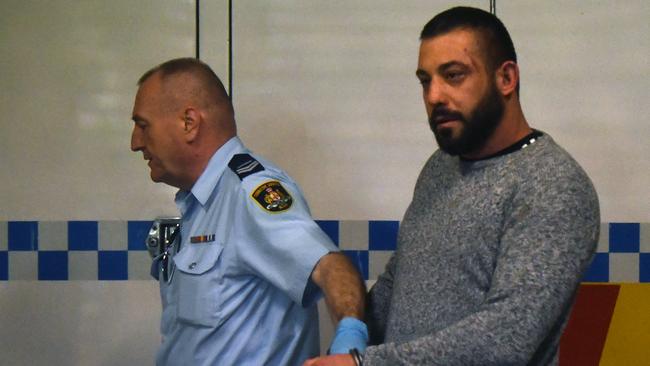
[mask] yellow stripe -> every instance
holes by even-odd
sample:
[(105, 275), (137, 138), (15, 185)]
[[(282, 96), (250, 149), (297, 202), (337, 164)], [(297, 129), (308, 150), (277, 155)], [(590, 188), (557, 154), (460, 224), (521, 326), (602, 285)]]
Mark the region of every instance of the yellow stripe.
[(601, 358), (600, 366), (617, 366), (624, 365), (631, 366), (648, 364), (650, 359), (650, 284), (644, 283), (632, 283), (628, 284), (621, 284), (620, 290)]

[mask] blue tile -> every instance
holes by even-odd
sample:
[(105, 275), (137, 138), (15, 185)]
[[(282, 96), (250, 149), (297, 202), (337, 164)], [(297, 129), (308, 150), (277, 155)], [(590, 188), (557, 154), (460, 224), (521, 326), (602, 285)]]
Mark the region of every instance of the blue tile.
[(68, 280), (68, 251), (43, 251), (38, 253), (38, 280), (53, 281), (57, 280), (62, 281)]
[(361, 274), (364, 280), (368, 280), (369, 274), (369, 252), (364, 250), (363, 251), (345, 250), (342, 252), (350, 259), (357, 269)]
[(592, 263), (586, 272), (583, 278), (584, 282), (609, 282), (609, 253), (596, 253)]
[(128, 251), (98, 251), (98, 280), (128, 280)]
[(650, 253), (640, 253), (639, 264), (639, 282), (646, 283), (650, 282)]
[(331, 220), (316, 220), (316, 222), (321, 229), (326, 233), (336, 246), (339, 246), (339, 221)]
[(640, 223), (610, 223), (609, 228), (609, 248), (610, 252), (629, 253), (637, 253), (640, 249)]
[(34, 251), (38, 250), (38, 223), (35, 221), (19, 221), (15, 222), (8, 222), (8, 250), (13, 251)]
[(68, 246), (69, 250), (88, 251), (94, 251), (98, 250), (98, 225), (97, 221), (70, 221), (68, 224)]
[(154, 221), (128, 221), (128, 250), (146, 250), (145, 240)]
[(369, 250), (396, 250), (397, 244), (397, 238), (399, 227), (399, 221), (369, 221)]
[(0, 251), (0, 281), (7, 281), (8, 279), (8, 252), (6, 251)]

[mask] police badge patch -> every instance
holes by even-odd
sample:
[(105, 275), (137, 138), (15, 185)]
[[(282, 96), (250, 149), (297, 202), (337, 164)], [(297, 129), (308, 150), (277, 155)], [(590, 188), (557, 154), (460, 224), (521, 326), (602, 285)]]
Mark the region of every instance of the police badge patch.
[(262, 184), (253, 191), (252, 196), (259, 205), (266, 210), (272, 212), (279, 212), (284, 211), (290, 208), (293, 200), (291, 196), (278, 181), (270, 181)]

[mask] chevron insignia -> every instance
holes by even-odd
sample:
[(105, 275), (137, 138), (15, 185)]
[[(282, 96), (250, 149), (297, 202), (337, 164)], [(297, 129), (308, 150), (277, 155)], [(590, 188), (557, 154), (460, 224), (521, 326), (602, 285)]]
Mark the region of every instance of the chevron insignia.
[(229, 168), (242, 180), (246, 177), (257, 172), (264, 170), (264, 167), (258, 161), (248, 154), (235, 154), (228, 164)]

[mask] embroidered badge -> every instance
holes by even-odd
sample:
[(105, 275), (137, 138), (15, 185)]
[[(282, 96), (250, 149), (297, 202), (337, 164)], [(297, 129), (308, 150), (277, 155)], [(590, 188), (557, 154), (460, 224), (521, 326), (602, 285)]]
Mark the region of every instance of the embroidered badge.
[(286, 210), (290, 208), (293, 200), (291, 196), (278, 181), (270, 181), (260, 185), (253, 191), (252, 196), (256, 201), (259, 204), (266, 210), (272, 212), (278, 212)]
[(215, 234), (210, 234), (208, 235), (202, 235), (190, 237), (190, 242), (194, 244), (201, 243), (203, 243), (215, 241)]

